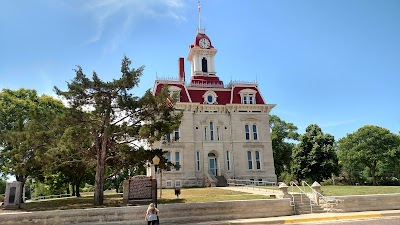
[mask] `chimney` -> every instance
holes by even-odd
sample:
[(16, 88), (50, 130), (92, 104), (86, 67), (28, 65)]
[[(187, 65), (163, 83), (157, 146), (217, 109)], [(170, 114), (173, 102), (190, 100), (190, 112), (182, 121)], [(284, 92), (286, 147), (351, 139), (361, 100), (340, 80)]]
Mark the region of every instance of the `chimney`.
[(179, 58), (178, 63), (178, 75), (179, 81), (184, 81), (185, 83), (185, 78), (184, 63), (184, 58), (180, 57), (182, 58)]

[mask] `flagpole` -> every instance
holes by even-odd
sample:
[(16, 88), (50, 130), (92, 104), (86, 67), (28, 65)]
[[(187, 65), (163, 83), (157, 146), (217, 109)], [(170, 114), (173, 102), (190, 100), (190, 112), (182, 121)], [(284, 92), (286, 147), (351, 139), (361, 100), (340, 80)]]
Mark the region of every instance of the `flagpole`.
[(200, 1), (198, 1), (198, 31), (200, 31), (201, 27), (201, 25), (200, 12), (201, 8)]

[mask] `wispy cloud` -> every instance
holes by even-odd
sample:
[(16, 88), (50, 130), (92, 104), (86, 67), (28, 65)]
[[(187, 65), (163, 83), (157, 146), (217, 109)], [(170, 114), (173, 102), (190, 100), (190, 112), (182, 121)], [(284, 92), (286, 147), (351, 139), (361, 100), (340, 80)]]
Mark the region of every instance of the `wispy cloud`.
[[(95, 0), (85, 1), (83, 8), (94, 20), (96, 29), (94, 34), (88, 40), (85, 44), (90, 44), (98, 41), (102, 39), (108, 27), (106, 26), (113, 26), (113, 29), (116, 29), (122, 32), (113, 32), (116, 34), (111, 38), (111, 42), (110, 44), (111, 48), (115, 48), (118, 44), (118, 40), (122, 38), (121, 34), (125, 34), (128, 29), (132, 29), (134, 22), (141, 18), (150, 17), (171, 18), (177, 20), (185, 20), (185, 18), (182, 14), (185, 4), (184, 0), (105, 0), (101, 1)], [(123, 19), (115, 28), (115, 24), (107, 23), (117, 16)]]

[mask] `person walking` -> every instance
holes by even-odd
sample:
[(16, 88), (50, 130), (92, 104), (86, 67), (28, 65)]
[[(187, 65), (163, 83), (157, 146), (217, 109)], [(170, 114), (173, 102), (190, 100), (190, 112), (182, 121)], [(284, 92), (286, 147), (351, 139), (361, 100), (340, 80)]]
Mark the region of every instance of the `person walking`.
[(148, 208), (147, 210), (145, 219), (146, 219), (148, 225), (157, 225), (159, 224), (158, 217), (159, 210), (157, 209), (153, 203), (151, 203)]

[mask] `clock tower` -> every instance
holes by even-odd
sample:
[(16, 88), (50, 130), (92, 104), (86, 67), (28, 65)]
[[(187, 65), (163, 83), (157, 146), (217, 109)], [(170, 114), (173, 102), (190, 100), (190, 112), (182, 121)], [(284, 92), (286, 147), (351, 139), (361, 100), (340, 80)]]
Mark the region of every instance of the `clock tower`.
[(189, 54), (187, 59), (191, 62), (191, 77), (198, 76), (215, 76), (216, 74), (215, 70), (214, 57), (216, 55), (217, 51), (213, 46), (209, 37), (205, 33), (205, 29), (197, 29), (197, 34), (194, 43), (189, 46)]
[[(214, 58), (217, 52), (212, 42), (200, 25), (200, 2), (198, 6), (199, 16), (199, 24), (194, 41), (189, 46), (189, 52), (187, 59), (190, 63), (190, 82), (185, 81), (184, 58), (178, 58), (178, 79), (165, 79), (157, 78), (154, 85), (153, 94), (160, 93), (164, 87), (168, 88), (170, 94), (174, 96), (174, 104), (170, 106), (182, 113), (181, 124), (172, 133), (168, 134), (160, 141), (154, 143), (153, 147), (162, 149), (167, 152), (164, 158), (178, 167), (163, 171), (161, 186), (166, 188), (185, 187), (224, 186), (228, 182), (221, 182), (230, 179), (246, 180), (251, 183), (256, 181), (261, 185), (276, 183), (277, 179), (275, 172), (271, 136), (269, 124), (269, 112), (276, 105), (267, 103), (263, 97), (256, 82), (232, 81), (225, 85), (216, 74)], [(173, 103), (167, 97), (168, 104)]]

